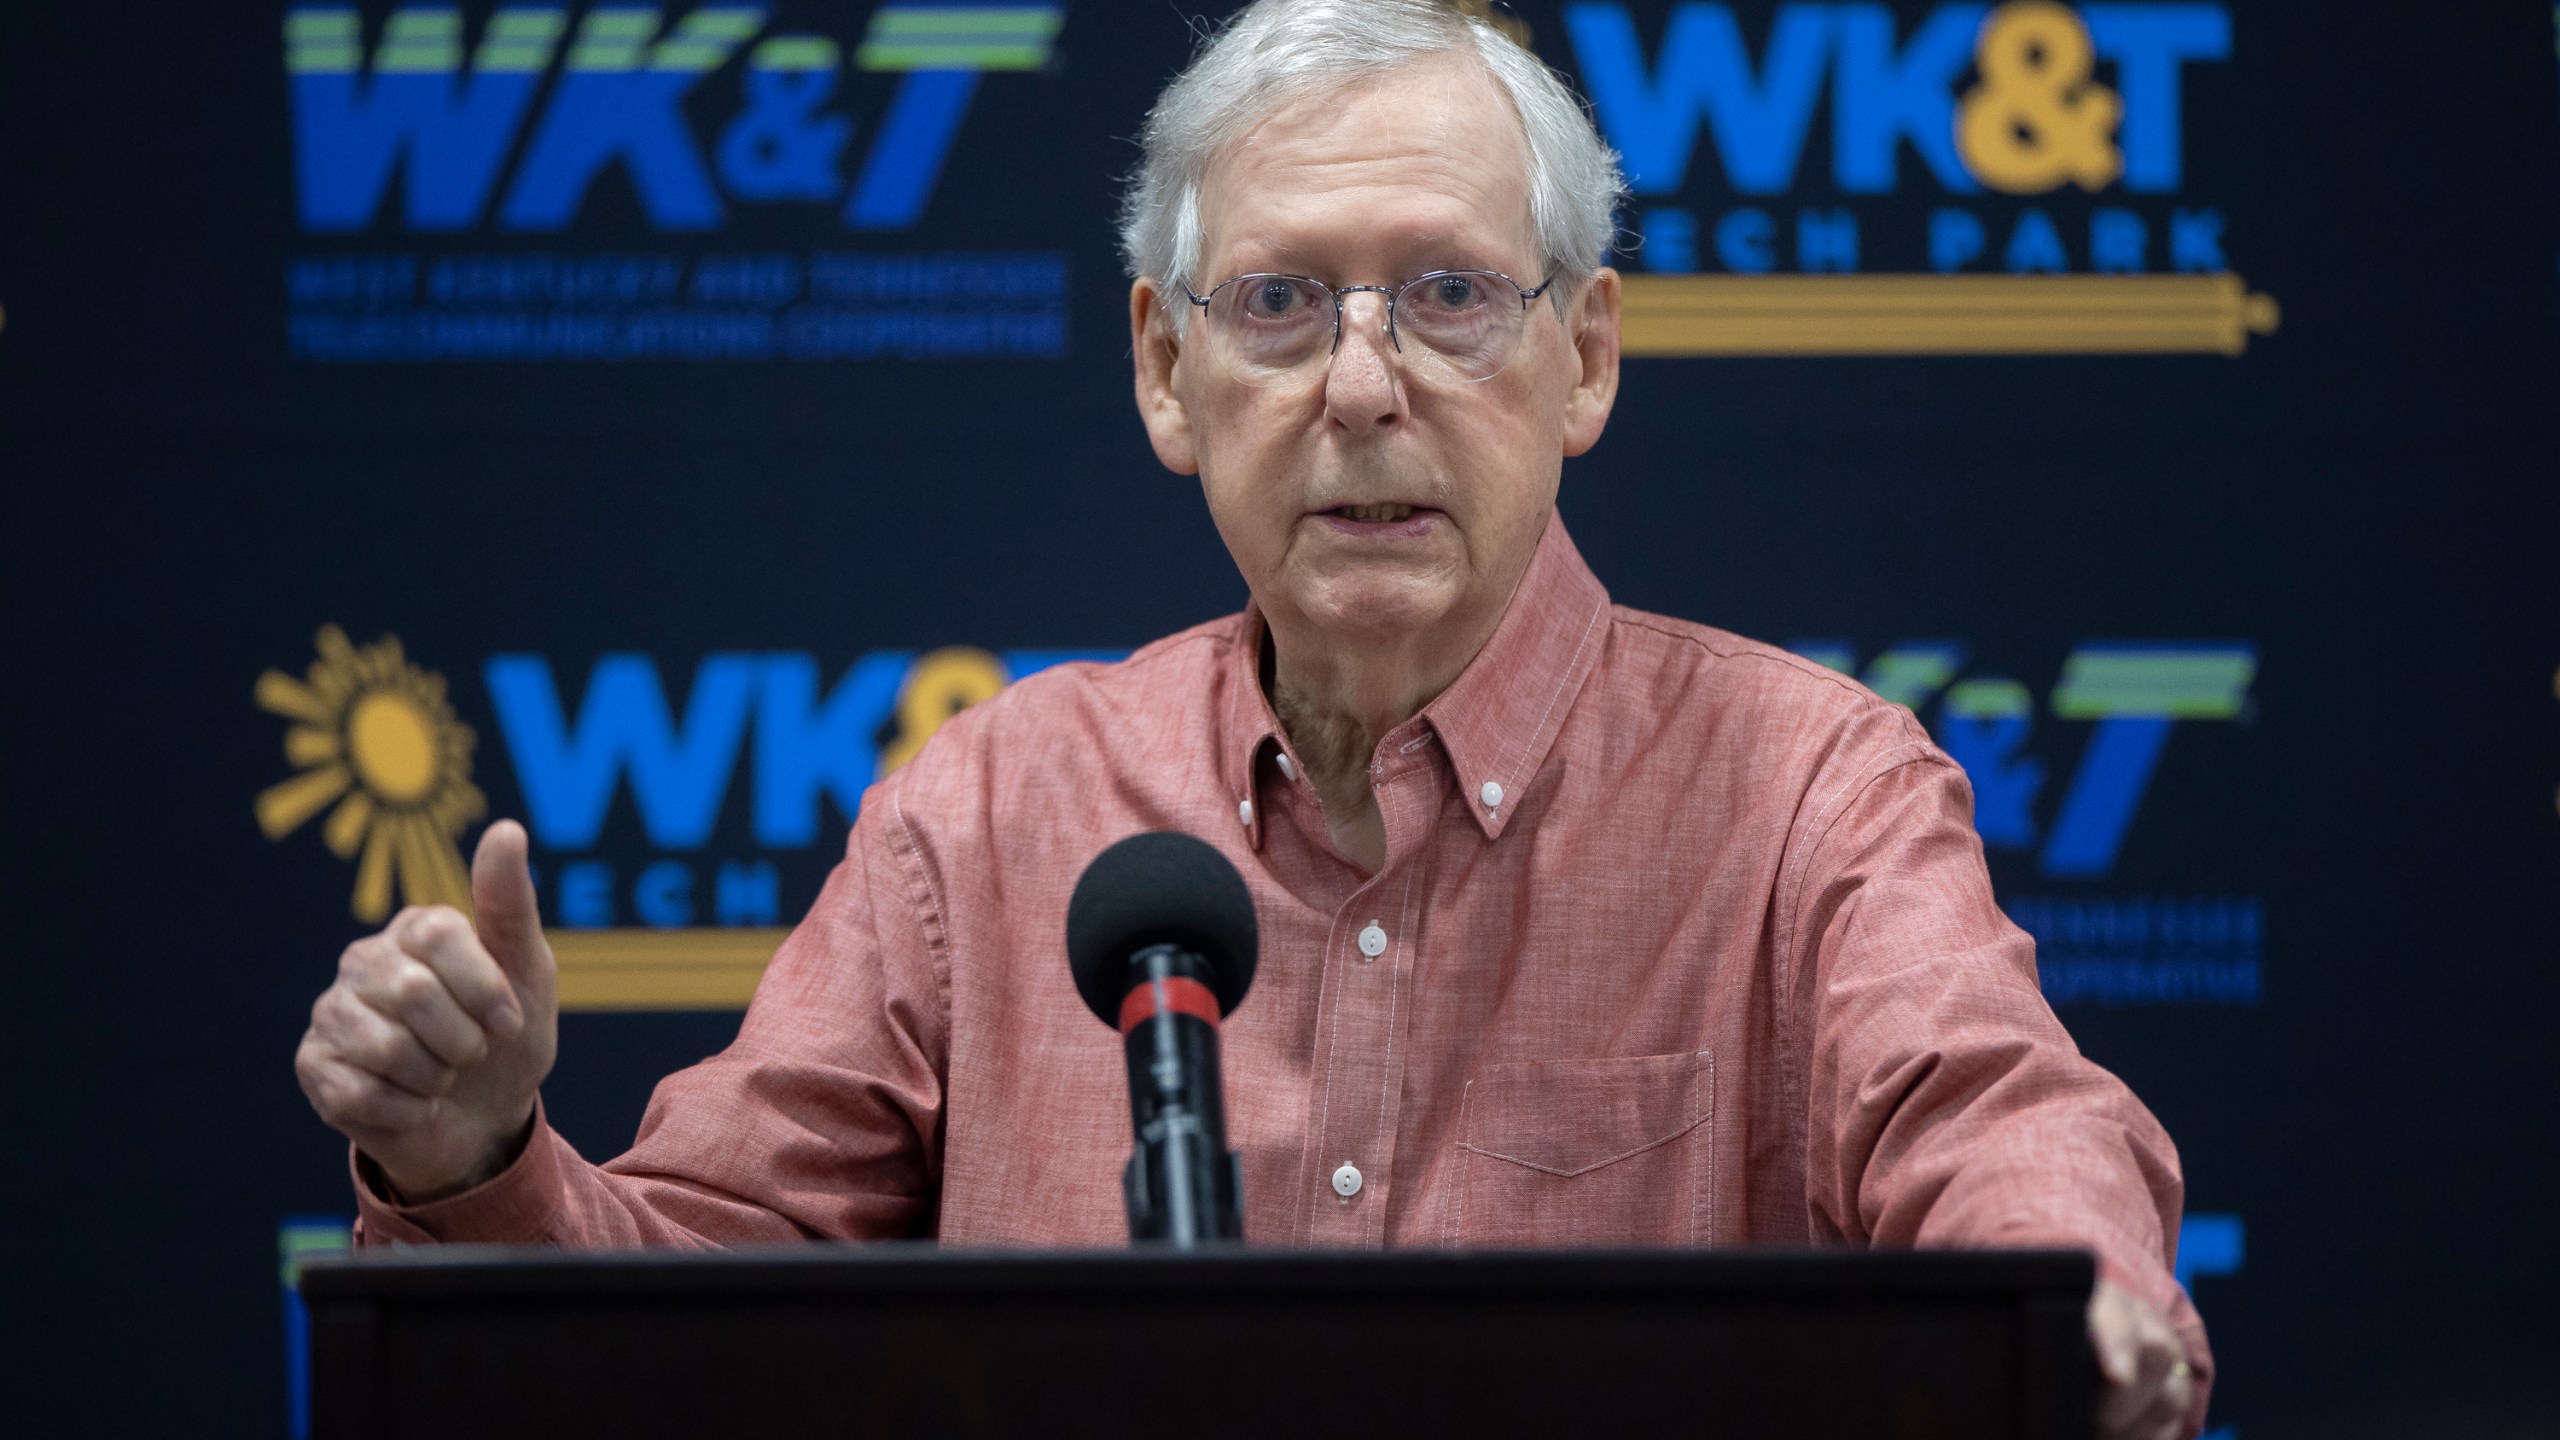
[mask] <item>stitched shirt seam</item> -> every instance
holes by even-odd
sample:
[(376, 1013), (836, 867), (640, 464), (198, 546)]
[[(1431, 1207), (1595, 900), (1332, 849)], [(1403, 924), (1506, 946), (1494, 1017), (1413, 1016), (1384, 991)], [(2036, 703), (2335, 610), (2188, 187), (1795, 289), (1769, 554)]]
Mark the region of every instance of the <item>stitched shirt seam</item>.
[(1558, 1168), (1519, 1156), (1477, 1145), (1470, 1141), (1460, 1141), (1459, 1149), (1516, 1164), (1535, 1171), (1564, 1178), (1574, 1178), (1606, 1167), (1676, 1140), (1692, 1132), (1710, 1119), (1710, 1111), (1701, 1111), (1674, 1131), (1621, 1152), (1573, 1169)]

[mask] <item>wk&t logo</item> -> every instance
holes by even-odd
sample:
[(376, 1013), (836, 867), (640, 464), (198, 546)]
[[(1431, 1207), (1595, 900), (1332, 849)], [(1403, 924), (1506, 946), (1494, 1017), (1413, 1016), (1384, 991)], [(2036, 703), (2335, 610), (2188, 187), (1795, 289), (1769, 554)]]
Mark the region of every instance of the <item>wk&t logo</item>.
[[(2063, 4), (2018, 0), (2003, 5), (1937, 4), (1904, 30), (1884, 3), (1673, 4), (1656, 27), (1620, 3), (1569, 3), (1562, 14), (1572, 57), (1639, 202), (1636, 264), (1660, 275), (1719, 272), (1676, 281), (1637, 275), (1626, 291), (1628, 350), (1635, 354), (2240, 353), (2250, 334), (2273, 331), (2276, 308), (2229, 273), (2223, 211), (2188, 195), (2188, 81), (2221, 69), (2234, 54), (2231, 13), (2220, 3)], [(1807, 156), (1827, 154), (1827, 174), (1810, 169)]]
[(607, 185), (627, 191), (645, 230), (664, 239), (719, 234), (745, 209), (769, 210), (793, 233), (837, 243), (922, 225), (984, 75), (1045, 70), (1064, 15), (1059, 5), (882, 6), (852, 45), (825, 33), (771, 33), (768, 6), (703, 5), (671, 19), (655, 6), (502, 6), (472, 30), (452, 6), (397, 8), (381, 22), (368, 51), (364, 16), (345, 6), (294, 8), (284, 19), (298, 221), (309, 237), (490, 235), (509, 243), (498, 253), (336, 248), (297, 257), (287, 272), (293, 353), (302, 360), (776, 358), (1063, 353), (1064, 259), (1053, 251), (897, 254), (866, 249), (731, 253), (695, 248), (594, 252), (523, 243), (563, 234), (599, 213)]
[[(2031, 857), (2041, 893), (2003, 895), (2010, 916), (2036, 937), (2045, 992), (2054, 1002), (2253, 1004), (2259, 995), (2262, 906), (2255, 898), (2232, 896), (2115, 896), (2083, 894), (2078, 887), (2110, 879), (2177, 725), (2247, 719), (2258, 658), (2248, 644), (2083, 644), (2069, 654), (2045, 707), (2053, 719), (2088, 728), (2066, 785), (2048, 787), (2053, 770), (2033, 745), (2038, 706), (2025, 684), (2002, 676), (1960, 676), (1965, 649), (1948, 642), (1905, 642), (1874, 656), (1859, 677), (1880, 695), (1927, 715), (1935, 702), (1935, 736), (1964, 768), (1974, 792), (1976, 827), (1988, 851)], [(1850, 672), (1855, 654), (1843, 643), (1801, 643), (1798, 654)]]
[[(537, 877), (572, 1009), (743, 1006), (785, 926), (812, 902), (868, 786), (912, 757), (948, 717), (1023, 676), (1068, 660), (1118, 658), (1114, 652), (960, 648), (865, 653), (829, 682), (817, 656), (797, 651), (713, 653), (672, 677), (651, 654), (619, 651), (570, 670), (532, 652), (490, 656), (481, 677), (536, 855)], [(2028, 858), (2040, 893), (2003, 895), (2009, 914), (2037, 937), (2047, 994), (2058, 1003), (2249, 1004), (2259, 996), (2260, 902), (2240, 895), (2093, 895), (2110, 880), (2177, 726), (2244, 720), (2258, 660), (2247, 644), (2083, 644), (2068, 655), (2042, 709), (2061, 724), (2038, 734), (2035, 695), (2012, 678), (1963, 674), (1965, 648), (1948, 642), (1903, 642), (1857, 666), (1849, 645), (1807, 642), (1794, 648), (1924, 715), (1974, 784), (1977, 828), (1993, 853)], [(258, 798), (260, 824), (279, 839), (333, 805), (321, 837), (342, 858), (361, 855), (355, 909), (367, 921), (389, 912), (393, 876), (410, 902), (467, 899), (455, 839), (486, 807), (470, 780), (471, 732), (455, 721), (439, 677), (414, 669), (391, 639), (359, 651), (330, 628), (307, 681), (271, 672), (256, 687), (260, 704), (292, 721), (285, 751), (304, 770)]]

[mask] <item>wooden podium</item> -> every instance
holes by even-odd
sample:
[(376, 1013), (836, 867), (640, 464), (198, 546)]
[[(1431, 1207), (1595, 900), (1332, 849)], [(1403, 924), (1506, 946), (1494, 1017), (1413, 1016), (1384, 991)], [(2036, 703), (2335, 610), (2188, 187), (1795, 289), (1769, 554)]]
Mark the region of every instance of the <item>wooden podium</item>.
[(301, 1284), (313, 1321), (314, 1433), (319, 1439), (615, 1440), (856, 1437), (1463, 1437), (1910, 1437), (2087, 1437), (2098, 1383), (2083, 1326), (2093, 1262), (2077, 1252), (1413, 1252), (1028, 1253), (815, 1245), (706, 1254), (446, 1248), (387, 1251), (310, 1265)]

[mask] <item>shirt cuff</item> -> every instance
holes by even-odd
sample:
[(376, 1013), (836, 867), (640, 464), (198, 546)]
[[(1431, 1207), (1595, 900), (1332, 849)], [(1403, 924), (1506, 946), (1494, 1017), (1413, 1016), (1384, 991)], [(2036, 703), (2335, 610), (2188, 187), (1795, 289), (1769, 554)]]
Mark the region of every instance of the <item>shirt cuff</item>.
[(500, 1174), (477, 1186), (437, 1200), (413, 1205), (392, 1200), (375, 1163), (352, 1144), (349, 1148), (350, 1170), (359, 1208), (354, 1240), (358, 1246), (443, 1243), (540, 1244), (555, 1239), (566, 1178), (563, 1152), (576, 1153), (552, 1130), (537, 1096), (530, 1133), (521, 1153)]
[(2217, 1370), (2207, 1334), (2188, 1294), (2165, 1266), (2152, 1259), (2149, 1248), (2120, 1236), (2075, 1235), (2043, 1232), (2003, 1235), (1988, 1243), (2050, 1245), (2089, 1250), (2096, 1259), (2097, 1279), (2114, 1284), (2156, 1308), (2179, 1337), (2194, 1379), (2193, 1399), (2180, 1435), (2193, 1438), (2201, 1431)]

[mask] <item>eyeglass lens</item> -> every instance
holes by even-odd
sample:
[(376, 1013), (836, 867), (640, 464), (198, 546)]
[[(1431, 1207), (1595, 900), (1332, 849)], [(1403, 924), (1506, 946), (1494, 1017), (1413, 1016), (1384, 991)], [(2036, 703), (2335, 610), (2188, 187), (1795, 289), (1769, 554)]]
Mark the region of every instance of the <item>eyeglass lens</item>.
[[(1507, 365), (1525, 327), (1526, 306), (1517, 284), (1494, 272), (1448, 271), (1420, 277), (1403, 285), (1392, 298), (1391, 332), (1407, 360), (1424, 362), (1462, 381), (1487, 380)], [(1300, 377), (1333, 351), (1337, 313), (1335, 293), (1317, 282), (1283, 274), (1239, 276), (1213, 290), (1206, 308), (1213, 347), (1233, 375), (1249, 384), (1269, 384)]]

